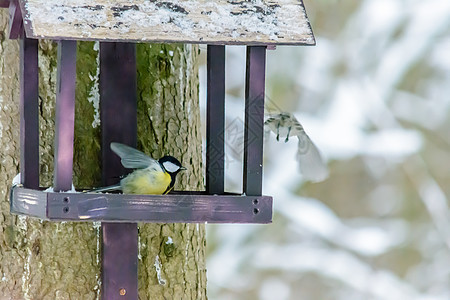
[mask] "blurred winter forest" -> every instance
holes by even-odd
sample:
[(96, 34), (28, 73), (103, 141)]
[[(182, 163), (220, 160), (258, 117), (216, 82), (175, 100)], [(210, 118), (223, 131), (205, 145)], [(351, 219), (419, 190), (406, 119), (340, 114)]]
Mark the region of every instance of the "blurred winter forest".
[[(361, 0), (303, 0), (318, 44), (313, 47), (280, 47), (267, 53), (267, 103), (281, 110), (294, 113), (323, 154), (330, 172), (329, 179), (319, 183), (305, 182), (298, 170), (295, 154), (297, 145), (295, 140), (276, 142), (273, 134), (265, 141), (264, 194), (274, 197), (274, 217), (271, 225), (208, 225), (208, 262), (209, 298), (214, 300), (237, 299), (285, 300), (290, 299), (398, 299), (450, 300), (450, 170), (450, 0)], [(227, 47), (227, 148), (226, 158), (227, 190), (241, 192), (242, 129), (236, 131), (243, 123), (243, 106), (245, 67), (245, 47)], [(205, 87), (205, 69), (203, 65), (201, 75)]]

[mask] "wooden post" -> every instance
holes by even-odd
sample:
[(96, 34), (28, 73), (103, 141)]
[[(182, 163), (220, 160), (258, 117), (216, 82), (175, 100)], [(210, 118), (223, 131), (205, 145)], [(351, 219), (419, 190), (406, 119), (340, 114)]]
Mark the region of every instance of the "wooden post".
[(35, 189), (39, 188), (39, 133), (38, 108), (39, 104), (38, 99), (38, 40), (28, 39), (23, 34), (20, 43), (20, 87), (21, 91), (20, 98), (20, 161), (21, 183), (26, 187)]
[(225, 124), (225, 46), (215, 46), (209, 45), (207, 48), (207, 112), (206, 135), (206, 190), (208, 194), (224, 194), (224, 158)]
[[(100, 99), (102, 139), (102, 180), (105, 185), (115, 184), (119, 180), (119, 176), (124, 174), (124, 169), (121, 165), (120, 160), (110, 149), (110, 143), (114, 141), (123, 143), (135, 147), (137, 142), (137, 112), (136, 101), (137, 97), (136, 84), (136, 51), (135, 44), (123, 43), (100, 43)], [(138, 296), (137, 265), (138, 261), (138, 236), (137, 223), (102, 223), (102, 300), (124, 299), (137, 300)]]
[(56, 127), (55, 138), (54, 181), (54, 190), (58, 192), (71, 190), (72, 184), (73, 162), (75, 107), (76, 62), (76, 57), (77, 45), (76, 41), (65, 41), (58, 42), (57, 75), (57, 81), (55, 123)]
[(22, 15), (18, 0), (13, 0), (9, 1), (9, 38), (12, 39), (17, 39), (25, 35), (23, 31), (24, 29)]
[(262, 167), (263, 157), (264, 109), (265, 87), (265, 70), (266, 46), (247, 46), (246, 77), (245, 100), (245, 118), (244, 141), (244, 169), (243, 186), (244, 192), (248, 195), (261, 195), (262, 191)]

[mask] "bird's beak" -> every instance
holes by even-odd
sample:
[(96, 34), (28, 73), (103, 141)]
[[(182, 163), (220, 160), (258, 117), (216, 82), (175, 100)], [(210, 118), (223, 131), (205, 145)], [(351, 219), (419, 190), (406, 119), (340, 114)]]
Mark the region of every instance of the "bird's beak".
[(182, 166), (182, 168), (181, 166), (179, 170), (182, 171), (187, 170), (187, 168), (186, 168)]

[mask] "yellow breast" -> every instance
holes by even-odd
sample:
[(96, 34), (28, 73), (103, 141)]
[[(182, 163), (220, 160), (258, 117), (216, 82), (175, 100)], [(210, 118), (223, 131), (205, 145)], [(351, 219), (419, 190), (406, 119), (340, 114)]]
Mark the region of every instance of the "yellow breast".
[(157, 171), (147, 169), (137, 170), (130, 174), (121, 181), (122, 191), (126, 194), (162, 194), (165, 192), (171, 181), (171, 176), (167, 172)]

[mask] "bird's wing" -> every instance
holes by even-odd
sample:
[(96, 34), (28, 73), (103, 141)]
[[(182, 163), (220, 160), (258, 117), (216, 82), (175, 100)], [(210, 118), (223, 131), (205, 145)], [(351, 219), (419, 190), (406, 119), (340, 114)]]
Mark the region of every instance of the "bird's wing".
[(313, 182), (319, 182), (325, 180), (329, 175), (327, 167), (324, 162), (317, 147), (315, 145), (305, 132), (303, 130), (303, 134), (298, 135), (298, 140), (297, 159), (299, 163), (299, 168), (305, 179), (309, 180)]
[(276, 132), (277, 124), (278, 126), (279, 122), (276, 117), (276, 115), (269, 115), (269, 117), (265, 120), (264, 124), (265, 126), (265, 130), (270, 130), (274, 132)]
[(290, 132), (290, 136), (297, 136), (306, 135), (305, 131), (303, 127), (297, 119), (291, 114), (289, 114), (289, 117), (292, 123), (292, 127)]
[(112, 151), (118, 155), (121, 159), (121, 163), (125, 168), (138, 169), (143, 169), (152, 166), (156, 167), (161, 168), (159, 162), (140, 151), (136, 149), (120, 143), (112, 142), (110, 146)]
[(289, 137), (297, 136), (298, 140), (297, 159), (299, 163), (299, 168), (305, 179), (315, 182), (324, 181), (328, 176), (328, 169), (322, 158), (318, 149), (306, 133), (303, 127), (293, 114), (285, 112), (281, 113), (275, 114), (270, 114), (268, 118), (265, 122), (266, 128), (281, 137), (286, 137), (286, 143)]

